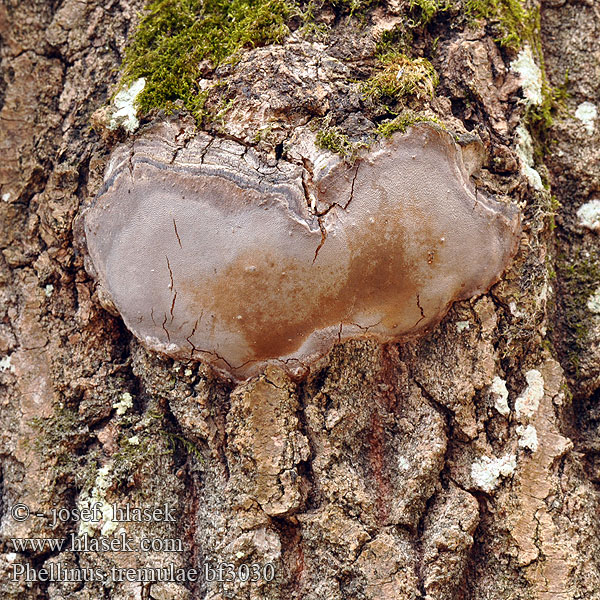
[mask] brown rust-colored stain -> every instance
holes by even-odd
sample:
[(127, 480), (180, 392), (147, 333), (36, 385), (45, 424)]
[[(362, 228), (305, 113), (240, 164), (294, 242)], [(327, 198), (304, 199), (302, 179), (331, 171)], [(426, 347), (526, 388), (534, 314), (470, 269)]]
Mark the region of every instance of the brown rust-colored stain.
[[(422, 283), (418, 270), (407, 261), (407, 254), (404, 227), (399, 216), (389, 216), (365, 230), (361, 224), (351, 230), (350, 240), (351, 252), (351, 261), (350, 276), (347, 283), (347, 291), (356, 297), (355, 310), (359, 310), (375, 315), (385, 315), (379, 322), (385, 328), (391, 331), (400, 327), (407, 331), (413, 327), (406, 328), (399, 320), (398, 306), (404, 307), (403, 314), (414, 312), (418, 314), (417, 299)], [(419, 244), (430, 235), (426, 223), (422, 222), (414, 236), (413, 242)], [(413, 324), (417, 325), (418, 317)]]
[[(383, 238), (374, 228), (358, 240), (352, 240), (348, 276), (340, 287), (333, 290), (321, 276), (323, 270), (318, 258), (313, 265), (307, 260), (282, 260), (272, 251), (246, 253), (227, 266), (217, 278), (199, 290), (194, 281), (185, 284), (184, 291), (193, 295), (197, 313), (209, 305), (211, 313), (242, 335), (252, 350), (253, 360), (258, 361), (291, 355), (317, 330), (352, 324), (352, 315), (360, 312), (367, 315), (389, 314), (410, 302), (416, 307), (418, 286), (404, 258), (403, 242), (398, 235)], [(391, 317), (383, 319), (383, 325), (392, 329), (397, 327), (397, 320)], [(248, 273), (247, 264), (255, 266), (256, 270)], [(326, 240), (325, 244), (336, 242)]]
[(386, 431), (384, 426), (381, 421), (381, 416), (379, 413), (380, 407), (377, 405), (371, 414), (370, 428), (366, 436), (366, 454), (368, 457), (370, 475), (374, 485), (374, 502), (377, 509), (377, 517), (380, 525), (384, 525), (389, 514), (393, 495), (393, 491), (386, 459), (388, 451), (386, 440)]

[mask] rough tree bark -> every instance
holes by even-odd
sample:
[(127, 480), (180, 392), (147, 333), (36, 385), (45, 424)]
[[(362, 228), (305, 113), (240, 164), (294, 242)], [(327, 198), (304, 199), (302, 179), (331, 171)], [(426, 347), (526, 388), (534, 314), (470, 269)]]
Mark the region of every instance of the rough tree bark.
[[(497, 44), (489, 26), (454, 27), (452, 13), (442, 13), (415, 37), (415, 52), (426, 49), (441, 79), (429, 109), (457, 131), (475, 131), (484, 141), (489, 157), (480, 184), (522, 205), (524, 227), (520, 248), (506, 275), (487, 295), (456, 304), (440, 325), (419, 341), (383, 346), (366, 340), (340, 344), (298, 383), (274, 366), (245, 384), (232, 385), (201, 364), (174, 361), (145, 350), (117, 318), (103, 309), (73, 236), (73, 219), (99, 188), (109, 150), (124, 134), (109, 135), (91, 119), (116, 87), (123, 50), (143, 7), (143, 0), (2, 0), (0, 7), (0, 299), (0, 592), (6, 599), (195, 598), (417, 599), (600, 599), (600, 308), (589, 299), (598, 287), (599, 232), (581, 226), (576, 211), (583, 204), (600, 197), (600, 123), (574, 117), (582, 102), (597, 103), (600, 95), (600, 13), (594, 0), (548, 0), (540, 6), (541, 43), (550, 85), (561, 86), (568, 71), (568, 95), (561, 110), (536, 141), (546, 152), (534, 165), (549, 182), (549, 189), (535, 189), (517, 152), (517, 130), (525, 116), (524, 90), (509, 66), (518, 54)], [(272, 150), (310, 119), (330, 114), (348, 130), (366, 128), (355, 80), (364, 80), (373, 72), (376, 37), (403, 19), (410, 3), (389, 1), (356, 20), (324, 6), (316, 18), (331, 26), (328, 38), (314, 42), (297, 31), (282, 44), (247, 51), (237, 63), (220, 68), (227, 100), (236, 100), (212, 131)], [(95, 539), (119, 533), (122, 526), (130, 539), (182, 540), (182, 551), (76, 551), (15, 546), (15, 538), (62, 538), (79, 531)], [(114, 504), (172, 508), (176, 521), (114, 523), (103, 513), (100, 523), (69, 518), (53, 523), (52, 509)], [(200, 569), (198, 581), (142, 583), (138, 574), (122, 582), (111, 568), (168, 567)], [(201, 568), (224, 563), (274, 565), (258, 582), (210, 582)], [(64, 580), (66, 568), (80, 574), (89, 568), (103, 571), (81, 582)], [(20, 521), (14, 507), (22, 502), (32, 514)], [(55, 582), (32, 576), (53, 568)], [(270, 141), (255, 134), (274, 123)], [(553, 227), (551, 193), (560, 204)], [(30, 565), (30, 582), (17, 565)]]

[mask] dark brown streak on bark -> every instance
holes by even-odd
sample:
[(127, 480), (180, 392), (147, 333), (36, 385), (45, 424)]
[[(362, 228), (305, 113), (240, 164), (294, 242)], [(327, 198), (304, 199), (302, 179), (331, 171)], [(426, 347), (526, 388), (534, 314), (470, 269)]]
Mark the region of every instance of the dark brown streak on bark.
[(180, 237), (178, 233), (176, 222), (174, 218), (173, 217), (173, 222), (175, 234), (177, 238), (180, 248), (182, 248), (182, 243)]
[(350, 197), (348, 201), (344, 206), (344, 210), (346, 210), (349, 205), (352, 201), (353, 200), (355, 183), (360, 165), (360, 163), (357, 163), (354, 175), (352, 181), (351, 186)]
[(353, 325), (357, 327), (366, 333), (367, 332), (372, 328), (378, 326), (380, 323), (381, 325), (382, 320), (381, 320), (376, 323), (372, 325), (368, 326), (361, 326), (360, 324), (356, 323), (351, 323), (351, 325)]
[(320, 219), (318, 220), (319, 224), (319, 227), (321, 231), (321, 240), (318, 246), (315, 251), (315, 254), (313, 259), (312, 264), (314, 264), (318, 256), (318, 254), (320, 250), (323, 246), (327, 237), (327, 232), (324, 225), (322, 223)]
[(170, 265), (170, 263), (167, 255), (166, 257), (166, 261), (170, 276), (170, 289), (173, 290), (174, 288), (174, 280), (173, 275)]
[(420, 319), (417, 321), (413, 327), (416, 327), (424, 318), (425, 320), (425, 314), (423, 309), (420, 303), (420, 296), (418, 293), (416, 297), (417, 303), (417, 305), (420, 311), (421, 315)]
[[(301, 180), (302, 180), (302, 185), (307, 206), (310, 211), (313, 211), (312, 204), (312, 200), (310, 190), (310, 185), (312, 185), (313, 174), (312, 167), (312, 163), (307, 159), (303, 157), (302, 162), (304, 169)], [(307, 175), (305, 178), (305, 174)]]
[(197, 319), (195, 323), (191, 333), (190, 334), (186, 339), (186, 340), (191, 346), (190, 359), (192, 359), (194, 354), (195, 351), (196, 353), (196, 348), (191, 339), (194, 335), (196, 331), (198, 325), (202, 318), (203, 313), (201, 313), (200, 317)]
[(172, 323), (174, 319), (174, 309), (177, 296), (177, 292), (175, 291), (172, 302), (171, 309), (170, 307), (171, 320), (170, 322)]
[(165, 312), (164, 317), (164, 319), (162, 323), (162, 327), (165, 332), (167, 336), (168, 341), (170, 344), (170, 335), (165, 325), (166, 325), (167, 321), (167, 315)]

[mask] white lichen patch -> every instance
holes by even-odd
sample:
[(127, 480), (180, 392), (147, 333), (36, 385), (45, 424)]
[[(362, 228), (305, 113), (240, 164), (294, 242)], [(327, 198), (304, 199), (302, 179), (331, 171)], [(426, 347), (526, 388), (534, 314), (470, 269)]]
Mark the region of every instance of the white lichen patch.
[(508, 404), (508, 396), (509, 396), (505, 381), (499, 377), (495, 375), (490, 390), (495, 399), (494, 407), (501, 415), (506, 416), (511, 412)]
[(509, 309), (511, 313), (514, 317), (521, 318), (525, 317), (526, 313), (518, 307), (516, 302), (514, 301), (510, 301), (509, 304)]
[(410, 466), (410, 462), (404, 456), (400, 456), (399, 455), (397, 465), (398, 463), (398, 468), (403, 471), (409, 470)]
[(595, 314), (600, 314), (600, 287), (588, 298), (587, 306), (590, 311)]
[(108, 126), (109, 130), (114, 130), (121, 126), (129, 133), (136, 131), (139, 126), (139, 121), (137, 118), (137, 109), (136, 100), (139, 94), (143, 91), (146, 82), (144, 78), (139, 78), (131, 84), (129, 88), (120, 91), (113, 100), (113, 111)]
[(515, 412), (519, 420), (531, 418), (537, 412), (540, 402), (544, 395), (544, 381), (540, 371), (533, 369), (524, 374), (528, 385), (523, 392), (517, 399), (515, 403)]
[(8, 356), (8, 355), (0, 359), (0, 372), (10, 371), (12, 373), (16, 372), (15, 371), (15, 367), (11, 363), (11, 356)]
[(46, 297), (51, 297), (54, 290), (54, 286), (51, 284), (49, 284), (45, 286), (44, 291)]
[(471, 478), (474, 484), (480, 489), (489, 493), (497, 487), (500, 479), (512, 475), (516, 468), (516, 456), (507, 454), (500, 458), (492, 458), (485, 456), (475, 461), (471, 467)]
[(543, 85), (542, 73), (535, 61), (530, 46), (525, 46), (519, 53), (517, 57), (511, 64), (511, 70), (520, 76), (520, 81), (527, 103), (533, 105), (541, 105), (543, 101), (542, 89)]
[(325, 422), (325, 426), (327, 430), (331, 430), (342, 420), (344, 416), (343, 412), (336, 409), (332, 409), (327, 412)]
[(460, 321), (456, 322), (456, 329), (458, 333), (462, 333), (463, 331), (471, 329), (470, 328), (470, 322), (468, 321)]
[(100, 532), (102, 536), (110, 536), (115, 532), (118, 526), (118, 522), (113, 521), (113, 507), (106, 499), (106, 493), (112, 484), (111, 471), (111, 465), (106, 465), (98, 470), (92, 490), (86, 496), (81, 496), (77, 504), (79, 509), (89, 511), (89, 514), (100, 516), (100, 521), (92, 520), (79, 520), (79, 536), (85, 535), (93, 536), (100, 527)]
[(552, 287), (549, 285), (547, 279), (541, 287), (536, 299), (536, 305), (544, 304), (545, 305), (547, 301), (549, 296), (552, 292)]
[(539, 173), (534, 167), (534, 153), (532, 137), (525, 127), (519, 125), (516, 129), (517, 141), (516, 152), (521, 161), (521, 171), (527, 178), (533, 188), (540, 191), (544, 189), (541, 177)]
[(579, 220), (579, 224), (584, 227), (596, 232), (600, 231), (600, 200), (596, 199), (582, 205), (577, 212), (577, 216)]
[(129, 392), (124, 392), (120, 397), (118, 401), (113, 404), (113, 408), (116, 409), (116, 413), (120, 416), (126, 413), (128, 409), (132, 408), (133, 404), (133, 398)]
[(579, 104), (575, 112), (575, 117), (581, 121), (586, 131), (590, 135), (594, 133), (595, 125), (595, 121), (598, 116), (598, 111), (595, 104), (586, 101)]
[(523, 426), (519, 425), (516, 429), (517, 434), (519, 435), (519, 439), (518, 443), (519, 447), (529, 449), (533, 453), (537, 452), (538, 446), (538, 440), (536, 428), (532, 425)]
[(127, 440), (130, 445), (138, 446), (140, 443), (139, 436), (136, 435), (129, 437)]
[(10, 192), (9, 192), (2, 194), (2, 199), (4, 202), (8, 202), (9, 201), (11, 196)]

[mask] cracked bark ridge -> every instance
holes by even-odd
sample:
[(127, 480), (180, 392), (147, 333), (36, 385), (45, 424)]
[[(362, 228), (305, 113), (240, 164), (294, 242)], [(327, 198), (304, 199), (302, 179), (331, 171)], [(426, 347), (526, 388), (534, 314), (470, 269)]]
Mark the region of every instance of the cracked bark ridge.
[(438, 323), (453, 301), (485, 292), (500, 277), (515, 250), (520, 232), (519, 210), (478, 193), (471, 185), (461, 150), (448, 133), (422, 124), (377, 145), (351, 166), (340, 161), (314, 173), (304, 168), (309, 161), (270, 160), (237, 142), (200, 134), (182, 143), (182, 124), (166, 122), (154, 126), (132, 143), (117, 148), (108, 166), (103, 187), (83, 218), (91, 269), (130, 328), (148, 347), (174, 357), (203, 360), (239, 380), (258, 374), (268, 362), (280, 362), (293, 374), (300, 375), (338, 341), (369, 336), (384, 342), (415, 337)]

